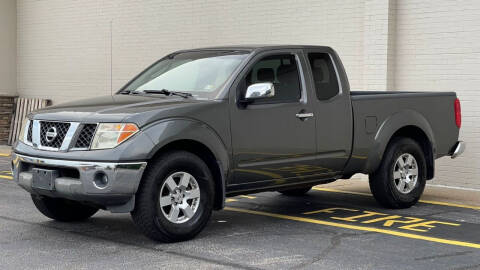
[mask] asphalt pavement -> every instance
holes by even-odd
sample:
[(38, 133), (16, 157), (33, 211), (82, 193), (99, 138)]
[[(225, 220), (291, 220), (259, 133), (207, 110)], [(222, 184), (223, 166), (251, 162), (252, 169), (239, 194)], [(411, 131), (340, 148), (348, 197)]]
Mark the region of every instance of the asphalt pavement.
[(101, 210), (87, 222), (71, 223), (62, 223), (50, 220), (39, 213), (32, 204), (29, 194), (17, 186), (11, 179), (9, 157), (0, 157), (0, 269), (232, 269), (444, 269), (480, 269), (480, 206), (457, 202), (437, 201), (427, 197), (411, 209), (391, 210), (379, 207), (368, 192), (360, 189), (354, 191), (337, 186), (317, 186), (305, 196), (292, 198), (271, 192), (229, 198), (226, 209), (214, 213), (207, 228), (194, 240), (172, 244), (156, 243), (144, 237), (135, 227), (128, 214), (112, 214)]

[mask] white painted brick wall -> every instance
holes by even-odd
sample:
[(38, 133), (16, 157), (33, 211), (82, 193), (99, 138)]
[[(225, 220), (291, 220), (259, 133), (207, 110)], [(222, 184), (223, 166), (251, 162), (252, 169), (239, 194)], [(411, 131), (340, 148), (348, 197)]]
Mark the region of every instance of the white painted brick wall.
[(0, 0), (0, 95), (12, 96), (16, 95), (16, 39), (16, 5), (15, 0)]
[[(480, 83), (480, 1), (468, 0), (457, 1), (441, 0), (432, 1), (398, 0), (288, 1), (284, 0), (244, 1), (220, 0), (203, 1), (91, 0), (17, 0), (17, 37), (17, 88), (20, 95), (28, 97), (49, 97), (56, 103), (78, 98), (110, 94), (110, 89), (116, 90), (153, 61), (174, 50), (206, 46), (258, 43), (277, 44), (310, 44), (331, 46), (337, 50), (345, 65), (352, 89), (456, 91), (462, 101), (464, 119), (461, 137), (469, 143), (465, 156), (453, 161), (446, 158), (438, 161), (436, 181), (430, 183), (480, 188), (480, 108)], [(113, 49), (110, 57), (110, 45)]]
[(390, 44), (395, 40), (391, 38), (395, 35), (393, 27), (394, 22), (391, 18), (391, 6), (396, 0), (366, 0), (364, 7), (364, 48), (363, 55), (364, 59), (363, 80), (363, 89), (370, 90), (386, 90), (391, 88), (391, 73), (389, 72), (392, 67), (390, 62), (392, 53), (393, 44)]
[(435, 180), (430, 184), (437, 184), (467, 187), (480, 189), (480, 22), (480, 1), (470, 0), (455, 1), (439, 0), (418, 1), (412, 0), (397, 1), (396, 12), (396, 37), (395, 76), (395, 90), (443, 91), (456, 91), (461, 101), (463, 121), (460, 137), (467, 142), (467, 149), (464, 155), (454, 160), (446, 157), (437, 161), (436, 175)]
[(305, 44), (330, 45), (338, 51), (347, 66), (351, 85), (358, 89), (362, 87), (363, 37), (363, 2), (355, 0), (341, 1), (281, 1), (276, 0), (262, 1), (150, 1), (114, 0), (108, 1), (86, 0), (52, 0), (46, 1), (18, 0), (18, 91), (22, 96), (49, 97), (56, 103), (77, 98), (110, 93), (110, 21), (113, 26), (113, 91), (117, 90), (133, 76), (157, 59), (174, 50), (206, 46), (261, 43), (274, 44)]

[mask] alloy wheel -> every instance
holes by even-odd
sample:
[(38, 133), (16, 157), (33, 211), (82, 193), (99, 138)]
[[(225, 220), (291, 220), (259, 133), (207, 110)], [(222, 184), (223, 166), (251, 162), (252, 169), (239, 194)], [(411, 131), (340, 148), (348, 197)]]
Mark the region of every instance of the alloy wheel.
[(159, 200), (161, 210), (165, 218), (171, 222), (177, 224), (186, 222), (194, 216), (198, 209), (200, 201), (200, 189), (196, 179), (190, 174), (186, 172), (176, 172), (167, 177), (161, 188)]

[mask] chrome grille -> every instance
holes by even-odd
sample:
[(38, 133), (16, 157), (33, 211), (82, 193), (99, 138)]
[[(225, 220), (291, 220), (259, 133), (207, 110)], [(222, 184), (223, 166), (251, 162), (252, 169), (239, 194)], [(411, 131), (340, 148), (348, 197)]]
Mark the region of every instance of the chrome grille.
[[(42, 146), (50, 147), (59, 149), (62, 145), (64, 139), (67, 133), (70, 126), (70, 123), (58, 122), (54, 122), (40, 121), (40, 142)], [(56, 136), (50, 138), (50, 142), (48, 137), (47, 139), (47, 132), (51, 132), (53, 130), (57, 131), (56, 132)]]
[(84, 124), (76, 140), (74, 148), (81, 149), (89, 148), (91, 144), (96, 130), (97, 124)]

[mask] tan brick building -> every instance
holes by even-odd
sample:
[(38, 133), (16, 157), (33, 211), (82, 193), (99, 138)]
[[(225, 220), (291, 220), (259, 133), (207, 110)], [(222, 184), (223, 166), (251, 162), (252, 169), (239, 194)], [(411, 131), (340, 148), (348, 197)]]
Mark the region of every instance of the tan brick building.
[(235, 44), (266, 43), (328, 45), (336, 49), (344, 62), (353, 90), (393, 90), (456, 91), (462, 102), (463, 122), (461, 138), (469, 144), (464, 156), (455, 160), (440, 159), (437, 163), (435, 184), (480, 189), (480, 46), (480, 2), (473, 0), (400, 0), (282, 1), (278, 0), (248, 1), (218, 0), (200, 1), (63, 0), (0, 0), (0, 11), (0, 72), (0, 94), (50, 98), (55, 103), (83, 97), (110, 94), (150, 63), (173, 50), (206, 46)]

